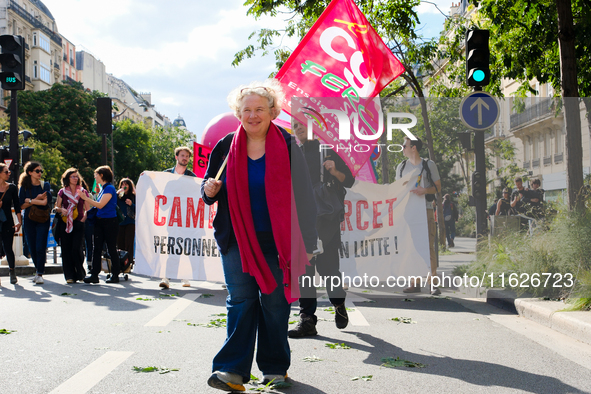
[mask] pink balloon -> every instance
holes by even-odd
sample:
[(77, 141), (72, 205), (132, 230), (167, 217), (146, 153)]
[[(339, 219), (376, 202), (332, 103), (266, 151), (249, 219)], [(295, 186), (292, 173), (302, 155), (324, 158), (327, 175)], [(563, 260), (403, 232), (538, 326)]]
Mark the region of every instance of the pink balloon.
[(214, 117), (206, 126), (203, 133), (202, 132), (201, 144), (213, 149), (219, 140), (226, 136), (228, 134), (235, 131), (241, 123), (236, 117), (233, 112), (227, 112)]

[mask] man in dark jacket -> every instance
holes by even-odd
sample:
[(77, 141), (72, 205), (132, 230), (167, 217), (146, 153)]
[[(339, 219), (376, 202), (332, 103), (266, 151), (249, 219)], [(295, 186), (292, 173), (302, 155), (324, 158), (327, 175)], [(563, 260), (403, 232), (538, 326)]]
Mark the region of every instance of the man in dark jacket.
[[(317, 306), (317, 295), (313, 280), (316, 270), (321, 277), (339, 277), (338, 286), (332, 287), (333, 281), (327, 281), (326, 286), (330, 300), (335, 309), (335, 323), (338, 329), (344, 329), (348, 324), (348, 316), (344, 302), (346, 294), (340, 282), (342, 277), (339, 268), (339, 249), (341, 242), (340, 225), (342, 218), (329, 220), (319, 215), (316, 225), (319, 237), (322, 242), (323, 251), (310, 261), (311, 265), (306, 267), (306, 275), (301, 278), (300, 287), (301, 292), (300, 305), (300, 322), (296, 328), (288, 332), (289, 338), (296, 338), (317, 335), (316, 325), (317, 319), (315, 314)], [(324, 175), (323, 182), (329, 185), (343, 203), (346, 192), (344, 188), (353, 186), (354, 178), (351, 172), (343, 160), (332, 150), (323, 150), (321, 159), (320, 141), (316, 140), (308, 140), (306, 127), (293, 119), (293, 131), (302, 143), (301, 147), (307, 164), (312, 184), (316, 189), (321, 182), (321, 171)], [(338, 283), (335, 278), (334, 283)]]
[[(175, 174), (187, 176), (196, 177), (196, 175), (190, 170), (187, 167), (192, 156), (192, 150), (186, 146), (176, 147), (175, 151), (176, 165), (173, 167), (163, 171)], [(159, 287), (166, 289), (170, 288), (169, 278), (163, 277), (160, 282)], [(190, 287), (190, 281), (187, 279), (182, 279), (181, 282), (183, 287)]]

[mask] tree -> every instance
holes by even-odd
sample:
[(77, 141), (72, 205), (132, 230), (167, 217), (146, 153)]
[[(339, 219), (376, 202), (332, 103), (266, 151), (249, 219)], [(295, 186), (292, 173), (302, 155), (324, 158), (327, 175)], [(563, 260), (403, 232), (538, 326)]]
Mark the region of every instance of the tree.
[(18, 106), (20, 119), (29, 126), (37, 141), (44, 143), (49, 148), (54, 148), (60, 151), (68, 165), (78, 168), (86, 179), (92, 179), (93, 170), (100, 165), (100, 139), (96, 132), (95, 124), (96, 114), (95, 100), (97, 93), (88, 93), (76, 87), (56, 83), (50, 89), (42, 91), (24, 91), (19, 94)]
[[(154, 160), (150, 167), (147, 167), (146, 170), (162, 171), (163, 170), (172, 167), (177, 163), (174, 154), (175, 147), (186, 146), (192, 150), (192, 142), (195, 138), (195, 135), (188, 131), (178, 128), (170, 128), (154, 127), (151, 132), (150, 144), (152, 148), (152, 153), (154, 156)], [(192, 169), (192, 162), (189, 162), (188, 168)]]
[(136, 183), (142, 171), (155, 168), (155, 155), (151, 144), (152, 140), (150, 130), (147, 129), (143, 123), (133, 123), (129, 119), (114, 123), (113, 137), (116, 178), (120, 179), (127, 176)]

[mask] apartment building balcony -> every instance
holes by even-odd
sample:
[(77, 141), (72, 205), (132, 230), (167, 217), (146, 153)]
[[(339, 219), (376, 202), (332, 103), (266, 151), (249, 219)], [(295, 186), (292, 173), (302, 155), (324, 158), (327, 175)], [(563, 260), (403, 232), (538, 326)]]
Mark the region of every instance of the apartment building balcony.
[(525, 111), (521, 113), (512, 114), (510, 117), (510, 125), (511, 129), (515, 129), (529, 123), (551, 116), (553, 112), (554, 102), (554, 98), (546, 98), (539, 100), (539, 102), (529, 107), (527, 107)]
[(532, 162), (532, 168), (535, 168), (540, 167), (540, 159), (538, 158), (539, 159), (534, 159)]
[(530, 161), (524, 161), (523, 166), (524, 169), (530, 169)]
[(56, 33), (51, 30), (23, 8), (14, 0), (7, 0), (7, 9), (10, 9), (25, 20), (37, 29), (42, 31), (53, 41), (61, 47), (62, 45), (62, 38)]
[(558, 153), (554, 155), (554, 163), (557, 164), (562, 162), (563, 160), (563, 153)]
[(552, 163), (552, 156), (545, 156), (543, 159), (543, 165), (546, 166), (551, 165)]

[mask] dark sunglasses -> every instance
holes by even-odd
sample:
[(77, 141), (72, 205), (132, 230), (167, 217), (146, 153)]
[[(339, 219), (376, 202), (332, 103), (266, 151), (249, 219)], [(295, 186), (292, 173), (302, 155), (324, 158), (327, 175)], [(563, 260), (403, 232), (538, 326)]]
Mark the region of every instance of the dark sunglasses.
[(34, 172), (38, 173), (42, 173), (45, 171), (41, 169), (37, 169), (35, 170), (34, 171)]

